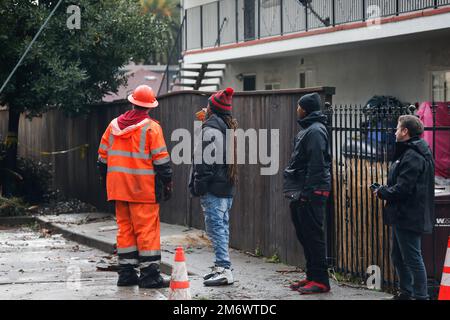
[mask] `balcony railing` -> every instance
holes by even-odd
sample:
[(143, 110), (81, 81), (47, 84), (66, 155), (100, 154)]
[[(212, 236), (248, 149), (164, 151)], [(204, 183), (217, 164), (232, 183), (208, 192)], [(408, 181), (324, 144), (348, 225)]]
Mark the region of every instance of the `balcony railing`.
[(391, 16), (396, 16), (411, 12), (441, 7), (450, 5), (450, 0), (220, 0), (200, 6), (191, 8), (186, 10), (186, 15), (183, 46), (183, 51), (209, 48), (213, 47), (299, 32), (305, 32), (320, 28), (327, 28), (342, 24), (360, 21), (364, 21)]

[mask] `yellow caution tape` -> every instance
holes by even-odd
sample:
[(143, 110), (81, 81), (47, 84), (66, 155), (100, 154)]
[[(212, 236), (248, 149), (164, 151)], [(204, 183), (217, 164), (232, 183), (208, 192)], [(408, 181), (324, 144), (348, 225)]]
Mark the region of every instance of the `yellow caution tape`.
[[(85, 144), (65, 150), (57, 151), (40, 151), (39, 154), (47, 156), (54, 155), (66, 154), (77, 150), (80, 150), (80, 155), (81, 159), (85, 159), (88, 147), (89, 147), (89, 144)], [(24, 145), (19, 143), (19, 145), (23, 146), (27, 149), (34, 152), (35, 150), (28, 147)]]

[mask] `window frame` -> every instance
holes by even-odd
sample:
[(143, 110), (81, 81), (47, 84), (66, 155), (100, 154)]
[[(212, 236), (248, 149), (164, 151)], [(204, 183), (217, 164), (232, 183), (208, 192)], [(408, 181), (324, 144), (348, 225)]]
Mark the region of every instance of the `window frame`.
[[(435, 97), (435, 92), (434, 79), (436, 75), (443, 75), (445, 80), (444, 81), (444, 85), (442, 89), (440, 88), (435, 89), (438, 90), (443, 90), (443, 92), (444, 98), (442, 102), (446, 102), (450, 100), (450, 69), (440, 69), (438, 70), (434, 70), (430, 72), (430, 96), (432, 101), (440, 101), (441, 99), (436, 100)], [(446, 80), (449, 79), (449, 81)]]

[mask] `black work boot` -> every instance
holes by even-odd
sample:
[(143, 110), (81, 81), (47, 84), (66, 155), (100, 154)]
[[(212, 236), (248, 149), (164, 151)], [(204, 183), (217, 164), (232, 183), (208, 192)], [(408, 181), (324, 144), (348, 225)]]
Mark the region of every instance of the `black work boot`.
[(168, 287), (169, 283), (169, 282), (164, 280), (160, 273), (160, 269), (159, 264), (153, 263), (148, 266), (144, 267), (141, 267), (140, 271), (139, 284), (139, 288), (163, 288)]
[(119, 270), (118, 272), (119, 276), (117, 284), (117, 286), (121, 287), (128, 286), (133, 286), (138, 285), (138, 276), (136, 271), (133, 266), (129, 265), (125, 265), (127, 266), (119, 266)]

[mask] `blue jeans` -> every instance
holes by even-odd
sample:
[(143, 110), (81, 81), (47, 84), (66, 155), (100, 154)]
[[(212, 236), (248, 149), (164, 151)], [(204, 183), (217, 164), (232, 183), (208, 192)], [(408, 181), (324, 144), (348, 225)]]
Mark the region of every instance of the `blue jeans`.
[(392, 237), (393, 241), (391, 255), (392, 259), (399, 281), (400, 292), (408, 296), (418, 299), (429, 299), (427, 288), (427, 275), (421, 252), (421, 234), (403, 229), (393, 226), (392, 233)]
[(210, 193), (200, 197), (200, 201), (205, 217), (205, 221), (206, 231), (208, 236), (212, 242), (216, 258), (215, 265), (224, 268), (231, 268), (231, 264), (229, 254), (229, 211), (231, 208), (233, 200), (232, 198), (223, 198), (217, 197)]

